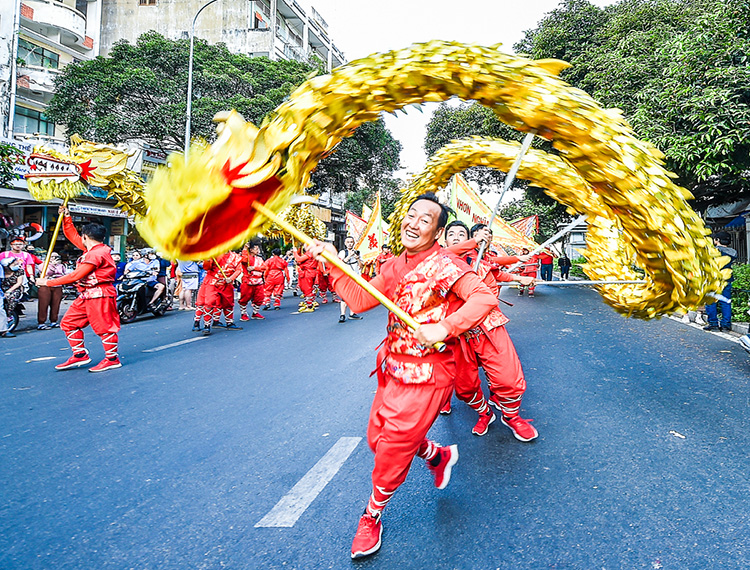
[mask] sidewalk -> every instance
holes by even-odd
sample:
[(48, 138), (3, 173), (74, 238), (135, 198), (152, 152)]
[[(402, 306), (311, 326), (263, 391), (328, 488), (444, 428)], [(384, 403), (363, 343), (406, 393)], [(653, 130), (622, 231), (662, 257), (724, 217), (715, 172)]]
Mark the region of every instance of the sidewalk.
[[(36, 330), (37, 326), (38, 304), (38, 299), (30, 299), (22, 303), (25, 315), (21, 318), (18, 327), (14, 332), (17, 333), (32, 330)], [(64, 300), (61, 303), (59, 314), (59, 319), (61, 320), (64, 314), (72, 303), (74, 299)]]

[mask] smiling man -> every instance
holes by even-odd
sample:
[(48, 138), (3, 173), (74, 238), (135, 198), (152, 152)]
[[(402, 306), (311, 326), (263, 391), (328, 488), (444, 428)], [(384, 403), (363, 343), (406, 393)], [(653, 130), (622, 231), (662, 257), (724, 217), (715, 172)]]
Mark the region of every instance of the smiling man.
[[(449, 210), (438, 202), (434, 194), (420, 195), (411, 205), (401, 225), (401, 240), (406, 251), (384, 265), (381, 273), (369, 282), (412, 316), (421, 325), (415, 332), (390, 313), (386, 338), (377, 358), (378, 387), (371, 409), (368, 428), (368, 442), (375, 455), (375, 465), (372, 475), (373, 490), (352, 544), (351, 558), (360, 558), (376, 552), (380, 548), (382, 531), (381, 513), (397, 489), (404, 481), (415, 456), (423, 458), (434, 475), (435, 487), (443, 490), (450, 480), (451, 470), (458, 458), (457, 446), (442, 447), (426, 437), (442, 406), (452, 396), (458, 335), (480, 323), (497, 303), (496, 298), (469, 267), (454, 254), (440, 247), (438, 241), (446, 226)], [(333, 266), (331, 274), (334, 289), (356, 313), (373, 308), (379, 303), (339, 269)], [(333, 248), (318, 242), (308, 248), (311, 254), (319, 256), (325, 248), (334, 253)], [(445, 341), (446, 349), (441, 353), (432, 345)]]

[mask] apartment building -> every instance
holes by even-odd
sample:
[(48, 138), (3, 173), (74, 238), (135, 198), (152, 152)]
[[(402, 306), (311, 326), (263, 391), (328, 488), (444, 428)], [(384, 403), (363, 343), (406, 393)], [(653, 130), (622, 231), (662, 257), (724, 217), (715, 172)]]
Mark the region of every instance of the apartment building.
[[(329, 36), (327, 23), (313, 7), (309, 14), (294, 0), (219, 0), (204, 10), (196, 21), (195, 36), (212, 43), (225, 43), (230, 51), (255, 56), (266, 56), (273, 60), (290, 59), (306, 62), (317, 60), (323, 63), (328, 71), (346, 62), (344, 56)], [(193, 18), (207, 0), (103, 0), (101, 52), (104, 56), (118, 40), (124, 39), (133, 42), (143, 33), (154, 30), (171, 39), (188, 38)]]
[(73, 62), (91, 59), (99, 54), (99, 46), (101, 14), (101, 0), (23, 0), (4, 3), (0, 17), (0, 108), (3, 114), (2, 134), (7, 139), (61, 139), (62, 135), (60, 128), (46, 118), (44, 112), (53, 94), (55, 77), (65, 65)]

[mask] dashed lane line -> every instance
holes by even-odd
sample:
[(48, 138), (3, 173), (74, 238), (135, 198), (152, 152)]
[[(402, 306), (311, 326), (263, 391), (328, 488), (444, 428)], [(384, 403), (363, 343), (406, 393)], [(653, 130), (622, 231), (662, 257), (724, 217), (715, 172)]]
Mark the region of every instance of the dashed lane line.
[(271, 510), (255, 526), (256, 528), (265, 527), (293, 527), (299, 518), (336, 474), (362, 439), (361, 437), (341, 437), (333, 446)]
[(149, 349), (141, 351), (145, 353), (150, 353), (157, 352), (171, 348), (187, 344), (194, 342), (203, 340), (207, 338), (206, 336), (202, 336), (196, 337), (164, 345)]

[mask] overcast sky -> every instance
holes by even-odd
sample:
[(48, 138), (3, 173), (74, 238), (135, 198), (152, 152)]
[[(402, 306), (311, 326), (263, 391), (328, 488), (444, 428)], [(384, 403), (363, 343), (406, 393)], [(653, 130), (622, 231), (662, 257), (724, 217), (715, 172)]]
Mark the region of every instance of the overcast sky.
[[(429, 2), (410, 0), (380, 0), (375, 2), (359, 0), (296, 0), (307, 10), (313, 5), (328, 24), (330, 36), (349, 61), (377, 52), (403, 48), (413, 43), (437, 39), (490, 45), (500, 43), (510, 52), (514, 43), (521, 39), (525, 30), (534, 28), (545, 14), (558, 6), (560, 0), (527, 0), (510, 2), (506, 0), (433, 0)], [(423, 113), (411, 108), (406, 115), (399, 113), (398, 117), (386, 114), (386, 124), (393, 134), (403, 145), (401, 160), (406, 172), (420, 172), (427, 159), (423, 149), (426, 125), (436, 104), (422, 105)], [(593, 0), (598, 6), (607, 4), (606, 0)]]

